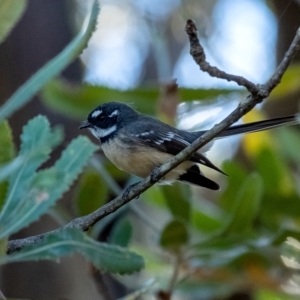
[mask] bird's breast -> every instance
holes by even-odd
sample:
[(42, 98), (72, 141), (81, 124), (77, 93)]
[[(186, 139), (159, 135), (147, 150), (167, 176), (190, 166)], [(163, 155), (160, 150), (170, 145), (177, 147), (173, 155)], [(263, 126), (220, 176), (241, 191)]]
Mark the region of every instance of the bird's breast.
[(133, 145), (133, 143), (126, 143), (120, 138), (117, 137), (102, 144), (102, 149), (106, 157), (114, 164), (120, 169), (128, 173), (144, 178), (150, 175), (151, 171), (156, 167), (161, 165), (169, 159), (172, 155), (165, 153), (159, 151), (153, 148), (142, 145)]

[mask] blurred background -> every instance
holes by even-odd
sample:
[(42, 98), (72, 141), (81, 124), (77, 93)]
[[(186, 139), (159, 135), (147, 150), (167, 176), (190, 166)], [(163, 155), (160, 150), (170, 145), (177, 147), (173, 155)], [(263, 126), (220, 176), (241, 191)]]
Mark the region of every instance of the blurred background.
[[(146, 271), (134, 276), (113, 277), (108, 274), (101, 274), (80, 257), (67, 258), (58, 263), (54, 262), (23, 263), (6, 266), (1, 270), (1, 291), (9, 298), (48, 299), (116, 299), (142, 288), (150, 291), (132, 299), (170, 299), (167, 291), (172, 288), (174, 299), (298, 299), (300, 293), (299, 278), (293, 277), (295, 267), (279, 257), (293, 253), (292, 258), (297, 261), (297, 241), (282, 245), (287, 236), (300, 237), (299, 156), (300, 140), (298, 127), (216, 142), (207, 156), (218, 166), (222, 166), (229, 178), (205, 170), (207, 175), (220, 183), (222, 190), (214, 193), (182, 186), (153, 188), (126, 207), (98, 224), (90, 234), (98, 240), (112, 242), (118, 235), (131, 237), (125, 243), (146, 258)], [(65, 133), (64, 142), (54, 153), (49, 164), (57, 158), (64, 147), (78, 132), (79, 124), (95, 106), (108, 101), (119, 101), (129, 103), (141, 111), (184, 129), (193, 130), (208, 129), (227, 115), (248, 93), (232, 83), (210, 77), (199, 70), (190, 55), (187, 36), (184, 30), (186, 19), (194, 19), (209, 62), (230, 73), (243, 76), (255, 83), (264, 83), (274, 71), (290, 44), (300, 23), (300, 2), (296, 0), (151, 0), (109, 0), (102, 0), (98, 28), (81, 56), (62, 73), (60, 78), (51, 81), (32, 101), (9, 120), (17, 146), (23, 125), (36, 114), (47, 115), (52, 125), (62, 126)], [(3, 104), (12, 93), (68, 44), (83, 25), (90, 10), (91, 2), (76, 0), (30, 0), (22, 19), (0, 48), (0, 100)], [(111, 199), (127, 185), (137, 180), (118, 170), (107, 161), (99, 151), (75, 186), (48, 215), (13, 238), (25, 237), (53, 229), (79, 215), (87, 214)], [(279, 86), (265, 103), (245, 117), (244, 122), (297, 113), (300, 93), (300, 68), (298, 55)], [(181, 217), (189, 231), (190, 240), (180, 247), (180, 255), (164, 246), (161, 237), (167, 225)], [(238, 221), (230, 230), (221, 221), (238, 216), (250, 216), (249, 227), (239, 235)], [(222, 230), (220, 244), (204, 243)], [(182, 206), (188, 206), (188, 218), (174, 212), (174, 206), (183, 211)], [(246, 202), (239, 208), (235, 201), (244, 197)], [(174, 288), (173, 275), (180, 273)], [(260, 204), (253, 208), (254, 197)], [(258, 188), (257, 195), (250, 194)]]

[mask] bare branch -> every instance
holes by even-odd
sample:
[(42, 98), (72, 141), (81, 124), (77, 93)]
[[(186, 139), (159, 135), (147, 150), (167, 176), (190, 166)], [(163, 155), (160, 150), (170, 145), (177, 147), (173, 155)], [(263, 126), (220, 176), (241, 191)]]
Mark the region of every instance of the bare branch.
[(221, 70), (216, 67), (211, 66), (206, 60), (206, 56), (203, 48), (199, 40), (197, 33), (197, 29), (195, 23), (191, 20), (187, 20), (185, 30), (188, 35), (190, 43), (190, 53), (193, 58), (202, 71), (207, 72), (210, 76), (215, 77), (229, 81), (235, 81), (238, 85), (243, 86), (252, 94), (256, 94), (258, 92), (258, 88), (255, 84), (241, 76), (232, 75), (225, 72)]
[[(265, 99), (275, 87), (279, 84), (282, 77), (288, 66), (296, 54), (300, 47), (300, 27), (291, 45), (277, 69), (269, 81), (262, 85), (256, 85), (242, 77), (234, 75), (228, 74), (214, 67), (211, 67), (206, 61), (203, 49), (199, 42), (197, 35), (197, 30), (195, 24), (188, 19), (186, 29), (190, 39), (191, 53), (195, 60), (202, 70), (208, 72), (211, 76), (215, 76), (229, 81), (233, 81), (240, 85), (245, 86), (251, 94), (242, 102), (238, 106), (236, 109), (221, 122), (208, 131), (177, 155), (172, 158), (159, 168), (153, 171), (151, 175), (130, 189), (128, 193), (124, 193), (92, 213), (86, 216), (75, 219), (66, 225), (54, 231), (22, 239), (9, 241), (8, 246), (8, 253), (14, 252), (26, 246), (35, 244), (51, 233), (58, 232), (67, 227), (75, 227), (85, 231), (87, 230), (97, 222), (118, 209), (138, 196), (158, 181), (174, 168), (187, 159), (194, 153), (231, 125), (240, 119), (244, 115)], [(205, 65), (204, 69), (200, 66)]]

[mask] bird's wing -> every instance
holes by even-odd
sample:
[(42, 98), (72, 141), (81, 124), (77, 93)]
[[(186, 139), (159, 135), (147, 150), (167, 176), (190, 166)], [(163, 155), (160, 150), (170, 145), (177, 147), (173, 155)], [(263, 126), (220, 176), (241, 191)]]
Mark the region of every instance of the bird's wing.
[[(139, 122), (137, 126), (132, 126), (128, 129), (129, 133), (133, 138), (138, 139), (140, 143), (148, 147), (151, 147), (159, 151), (170, 154), (176, 155), (184, 149), (191, 144), (182, 135), (180, 131), (170, 126), (166, 126), (166, 124), (163, 126), (157, 126), (156, 123), (143, 122)], [(208, 159), (202, 154), (197, 152), (191, 156), (189, 160), (206, 166), (219, 172), (227, 175), (218, 168)], [(188, 136), (189, 140), (193, 140), (196, 139), (192, 135)], [(189, 135), (189, 133), (187, 132), (184, 134)]]

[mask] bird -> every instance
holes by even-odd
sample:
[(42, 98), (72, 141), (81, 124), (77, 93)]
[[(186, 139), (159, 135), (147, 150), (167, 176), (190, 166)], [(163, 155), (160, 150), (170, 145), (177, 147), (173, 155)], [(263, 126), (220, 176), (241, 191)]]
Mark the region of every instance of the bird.
[[(87, 128), (100, 142), (101, 148), (108, 159), (120, 169), (128, 173), (142, 178), (146, 178), (157, 168), (187, 147), (206, 132), (205, 130), (192, 132), (178, 129), (160, 121), (153, 117), (140, 113), (130, 106), (126, 104), (118, 102), (108, 102), (98, 106), (90, 112), (86, 120), (80, 125), (79, 129)], [(195, 153), (188, 159), (172, 170), (159, 181), (159, 184), (171, 184), (176, 181), (213, 190), (220, 190), (219, 184), (211, 179), (205, 176), (201, 169), (201, 165), (205, 166), (225, 175), (225, 173), (211, 162), (204, 154), (212, 147), (213, 140)], [(228, 137), (234, 135), (260, 131), (280, 126), (299, 124), (297, 115), (292, 115), (238, 125), (234, 125), (217, 135), (216, 139)]]

